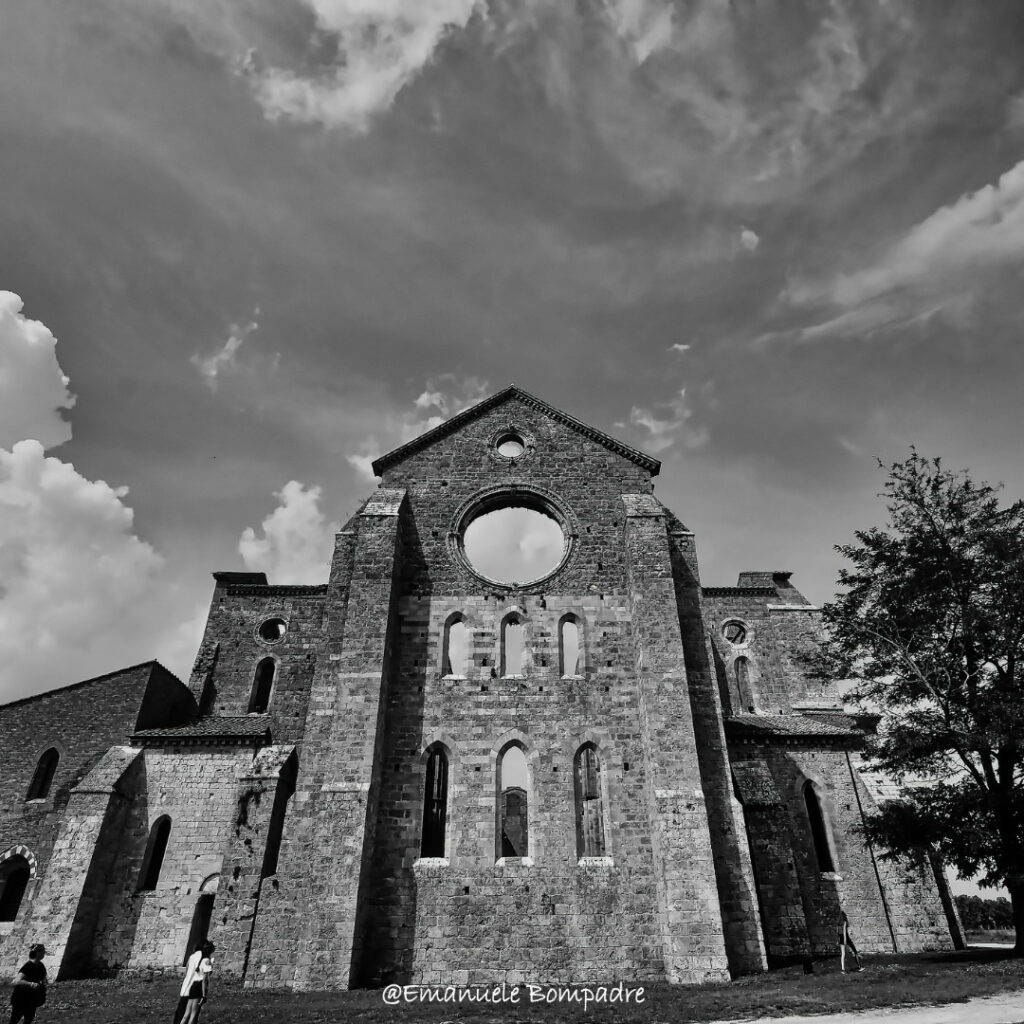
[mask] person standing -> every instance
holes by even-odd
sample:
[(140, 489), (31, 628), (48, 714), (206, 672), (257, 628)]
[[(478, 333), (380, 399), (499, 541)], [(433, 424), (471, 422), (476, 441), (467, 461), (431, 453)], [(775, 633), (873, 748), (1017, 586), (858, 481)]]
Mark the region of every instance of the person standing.
[(860, 956), (850, 932), (849, 921), (845, 911), (841, 910), (838, 921), (837, 932), (837, 938), (839, 946), (840, 964), (841, 972), (846, 974), (845, 961), (847, 949), (854, 955), (857, 972), (863, 971)]
[(175, 1024), (198, 1024), (201, 1008), (208, 996), (209, 978), (213, 968), (211, 957), (215, 949), (214, 944), (204, 940), (188, 959), (185, 975), (180, 991), (180, 996), (174, 1019)]
[(35, 944), (30, 947), (28, 961), (22, 966), (14, 977), (11, 998), (12, 1013), (9, 1024), (31, 1024), (35, 1017), (36, 1009), (46, 1001), (47, 972), (42, 962), (45, 955), (45, 947), (41, 944)]

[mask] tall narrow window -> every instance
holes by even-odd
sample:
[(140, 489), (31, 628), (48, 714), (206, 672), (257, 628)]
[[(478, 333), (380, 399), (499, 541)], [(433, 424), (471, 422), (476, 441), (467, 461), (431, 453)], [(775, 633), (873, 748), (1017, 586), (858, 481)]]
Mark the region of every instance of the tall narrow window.
[(258, 663), (254, 675), (249, 707), (249, 713), (265, 713), (269, 707), (276, 669), (276, 665), (273, 657), (265, 657)]
[(582, 857), (604, 857), (606, 850), (604, 827), (604, 804), (602, 778), (602, 768), (599, 754), (594, 744), (588, 743), (581, 747), (575, 756), (574, 775), (576, 811), (577, 856)]
[(563, 618), (560, 624), (559, 638), (561, 675), (570, 677), (581, 676), (582, 654), (580, 642), (580, 631), (578, 623), (575, 617), (570, 615)]
[(27, 887), (31, 877), (31, 869), (28, 861), (25, 857), (18, 855), (12, 857), (0, 864), (0, 922), (10, 922), (16, 920)]
[(803, 785), (803, 794), (814, 846), (820, 872), (834, 872), (835, 868), (828, 837), (827, 828), (822, 811), (818, 793), (812, 782), (808, 781)]
[(497, 809), (497, 857), (525, 858), (529, 856), (528, 766), (523, 749), (517, 743), (507, 747), (499, 757), (497, 768), (498, 772), (497, 787), (498, 792)]
[(139, 877), (138, 891), (151, 891), (156, 889), (158, 882), (171, 828), (171, 819), (167, 816), (161, 816), (154, 823), (151, 829)]
[(735, 676), (735, 698), (736, 704), (734, 713), (754, 712), (753, 692), (750, 679), (750, 663), (747, 657), (738, 657), (735, 662), (734, 668)]
[(55, 748), (50, 748), (40, 757), (26, 796), (26, 800), (44, 799), (48, 796), (60, 758), (59, 753)]
[(524, 640), (524, 630), (522, 622), (518, 615), (514, 613), (505, 618), (502, 624), (501, 637), (502, 676), (518, 676), (524, 674), (525, 649)]
[(420, 857), (444, 857), (447, 814), (448, 759), (443, 747), (435, 744), (429, 751), (427, 755)]
[(461, 614), (457, 613), (449, 619), (445, 629), (443, 648), (443, 658), (442, 675), (447, 676), (462, 677), (466, 675), (469, 659), (469, 631)]

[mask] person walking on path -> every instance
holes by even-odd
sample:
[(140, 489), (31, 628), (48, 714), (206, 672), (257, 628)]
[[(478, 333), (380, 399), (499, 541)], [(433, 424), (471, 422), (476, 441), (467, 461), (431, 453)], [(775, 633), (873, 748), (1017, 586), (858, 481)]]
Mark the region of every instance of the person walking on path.
[(174, 1024), (198, 1024), (201, 1008), (208, 996), (209, 978), (213, 968), (211, 957), (215, 950), (214, 944), (204, 940), (188, 959), (185, 975), (180, 991), (180, 996), (174, 1018)]
[(32, 1024), (38, 1007), (44, 1003), (46, 998), (47, 973), (42, 961), (46, 951), (42, 944), (35, 944), (30, 947), (28, 961), (22, 966), (14, 977), (11, 998), (12, 1011), (9, 1024)]
[(847, 948), (854, 955), (857, 972), (864, 970), (859, 953), (850, 933), (849, 922), (846, 912), (841, 909), (838, 921), (837, 930), (837, 938), (839, 947), (840, 967), (842, 973), (846, 973), (845, 963)]

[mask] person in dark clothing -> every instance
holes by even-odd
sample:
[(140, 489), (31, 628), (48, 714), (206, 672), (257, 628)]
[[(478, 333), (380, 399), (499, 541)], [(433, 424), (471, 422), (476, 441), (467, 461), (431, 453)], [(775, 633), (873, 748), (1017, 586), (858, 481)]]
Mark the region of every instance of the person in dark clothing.
[(840, 911), (837, 927), (837, 939), (839, 947), (841, 973), (846, 973), (845, 960), (847, 949), (854, 955), (856, 966), (856, 971), (863, 971), (860, 956), (850, 932), (848, 917), (844, 911)]
[(9, 1024), (30, 1024), (34, 1020), (37, 1008), (45, 1002), (46, 995), (47, 973), (42, 961), (46, 951), (42, 944), (36, 944), (30, 947), (28, 961), (22, 966), (14, 977), (11, 998), (12, 1011)]

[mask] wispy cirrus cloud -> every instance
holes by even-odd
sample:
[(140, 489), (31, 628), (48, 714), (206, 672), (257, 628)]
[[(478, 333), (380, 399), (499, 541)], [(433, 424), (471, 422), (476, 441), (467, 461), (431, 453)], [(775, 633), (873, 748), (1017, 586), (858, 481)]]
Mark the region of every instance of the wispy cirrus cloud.
[(229, 335), (223, 346), (209, 356), (191, 355), (189, 362), (196, 367), (210, 391), (216, 394), (222, 377), (236, 372), (238, 368), (237, 354), (251, 334), (258, 330), (258, 319), (260, 311), (258, 306), (254, 311), (252, 320), (244, 324), (231, 324)]
[(792, 280), (782, 295), (783, 303), (803, 311), (819, 312), (823, 318), (797, 332), (801, 340), (871, 333), (879, 329), (925, 322), (938, 315), (962, 322), (969, 319), (976, 302), (997, 287), (1008, 269), (1015, 277), (1024, 258), (1024, 160), (1002, 175), (995, 184), (987, 185), (939, 209), (907, 231), (868, 266), (822, 280), (807, 278)]
[(400, 90), (424, 69), (447, 33), (465, 26), (479, 6), (479, 0), (372, 0), (304, 0), (315, 21), (313, 38), (329, 56), (314, 69), (299, 70), (265, 64), (254, 50), (239, 65), (267, 116), (364, 131), (372, 117), (390, 106)]
[(488, 390), (488, 382), (472, 376), (460, 377), (454, 374), (443, 374), (428, 379), (423, 390), (412, 403), (412, 408), (385, 414), (381, 423), (359, 443), (358, 450), (346, 454), (345, 458), (363, 481), (375, 480), (371, 464), (377, 457), (435, 427), (454, 415), (486, 397)]
[(687, 448), (698, 448), (705, 444), (710, 436), (707, 429), (693, 424), (693, 413), (686, 396), (686, 389), (682, 389), (671, 400), (648, 407), (632, 407), (628, 423), (646, 434), (645, 447), (654, 452), (662, 451), (680, 442)]

